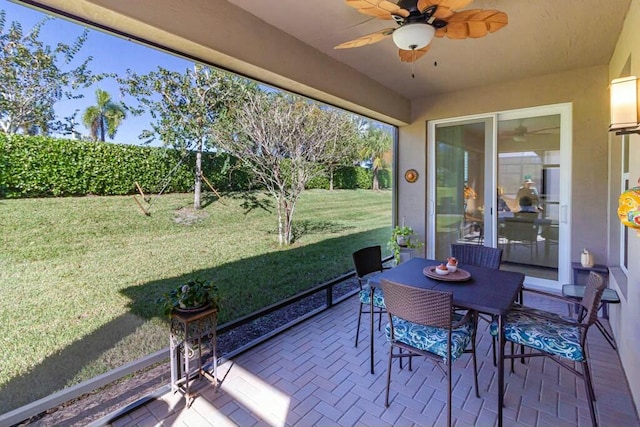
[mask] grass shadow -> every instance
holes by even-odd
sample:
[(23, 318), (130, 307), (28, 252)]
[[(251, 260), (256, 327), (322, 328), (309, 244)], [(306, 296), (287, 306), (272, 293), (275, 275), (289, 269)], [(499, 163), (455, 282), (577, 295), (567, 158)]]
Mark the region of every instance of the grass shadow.
[(339, 233), (356, 227), (352, 226), (348, 226), (342, 225), (336, 222), (326, 221), (303, 220), (299, 221), (294, 221), (292, 228), (292, 232), (293, 242), (301, 238), (306, 235), (313, 234), (332, 234)]
[(124, 337), (134, 333), (146, 320), (133, 313), (128, 313), (111, 321), (89, 335), (85, 336), (63, 349), (49, 356), (41, 363), (33, 367), (29, 372), (11, 379), (0, 388), (0, 414), (4, 413), (49, 395), (70, 385), (70, 380), (84, 368), (118, 343)]
[(230, 198), (242, 201), (241, 206), (245, 214), (249, 214), (252, 211), (258, 209), (264, 210), (265, 212), (272, 213), (275, 208), (275, 204), (270, 198), (266, 197), (259, 197), (260, 193), (247, 192), (237, 193), (233, 193), (229, 195)]
[[(117, 345), (153, 318), (164, 317), (156, 300), (166, 292), (191, 279), (201, 277), (212, 278), (220, 289), (221, 307), (219, 323), (225, 323), (282, 300), (352, 270), (351, 254), (357, 249), (386, 241), (389, 231), (386, 226), (368, 231), (324, 240), (315, 244), (276, 251), (210, 268), (198, 270), (191, 273), (128, 287), (120, 291), (128, 300), (129, 312), (115, 319), (56, 353), (51, 355), (25, 373), (6, 382), (0, 390), (0, 413), (4, 413), (37, 400), (69, 386), (69, 380), (103, 356), (105, 352)], [(302, 224), (300, 233), (337, 232), (345, 229), (335, 224), (310, 221)], [(168, 340), (168, 328), (166, 335), (157, 339)]]
[[(262, 255), (247, 258), (215, 267), (197, 270), (187, 274), (126, 288), (121, 291), (128, 299), (131, 312), (146, 319), (161, 316), (161, 310), (156, 302), (163, 294), (188, 281), (199, 278), (212, 279), (218, 287), (222, 306), (219, 322), (224, 323), (245, 315), (286, 298), (352, 270), (352, 261), (351, 254), (362, 247), (379, 244), (384, 247), (390, 229), (382, 227), (368, 232), (359, 233), (323, 240), (314, 244), (275, 251)], [(319, 222), (307, 224), (306, 232), (337, 232), (347, 228), (334, 224)], [(331, 271), (339, 273), (331, 275)]]
[(217, 201), (221, 201), (221, 197), (212, 192), (202, 192), (201, 195), (201, 208), (205, 208)]

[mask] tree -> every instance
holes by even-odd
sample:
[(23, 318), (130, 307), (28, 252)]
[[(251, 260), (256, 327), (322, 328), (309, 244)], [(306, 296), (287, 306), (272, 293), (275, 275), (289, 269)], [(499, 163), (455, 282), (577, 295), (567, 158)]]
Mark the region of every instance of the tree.
[(125, 107), (111, 101), (111, 97), (109, 93), (97, 88), (96, 93), (97, 105), (91, 106), (86, 109), (82, 120), (86, 127), (90, 129), (92, 141), (100, 140), (104, 143), (106, 134), (109, 138), (113, 139), (119, 126), (126, 117)]
[(334, 141), (328, 141), (323, 157), (322, 162), (326, 169), (329, 180), (329, 190), (334, 190), (334, 172), (338, 167), (354, 165), (359, 159), (359, 149), (361, 143), (356, 121), (354, 117), (345, 113), (339, 113), (336, 109), (334, 114), (345, 114), (347, 119), (340, 122), (341, 128), (336, 131)]
[(91, 84), (93, 77), (87, 66), (93, 58), (89, 57), (76, 67), (70, 65), (86, 41), (88, 34), (87, 29), (70, 45), (59, 43), (53, 48), (38, 40), (42, 28), (47, 19), (40, 22), (25, 34), (20, 23), (14, 21), (6, 28), (6, 13), (0, 10), (0, 128), (6, 133), (46, 134), (52, 131), (71, 133), (68, 122), (57, 120), (54, 110), (54, 104), (62, 99), (76, 99), (83, 96), (74, 94), (75, 90), (81, 87), (87, 87)]
[(252, 86), (245, 79), (201, 65), (195, 65), (192, 69), (188, 69), (183, 73), (168, 70), (161, 67), (145, 75), (139, 75), (128, 69), (126, 77), (118, 79), (123, 92), (131, 95), (136, 98), (140, 104), (137, 108), (129, 108), (135, 116), (147, 110), (152, 118), (151, 129), (145, 129), (139, 138), (150, 142), (158, 138), (165, 144), (183, 151), (195, 149), (196, 155), (194, 194), (194, 209), (201, 208), (201, 184), (202, 170), (201, 163), (203, 150), (215, 148), (216, 144), (211, 130), (223, 112), (231, 102), (242, 98), (244, 93), (250, 90)]
[(279, 245), (287, 245), (293, 242), (293, 220), (296, 204), (307, 183), (312, 179), (324, 173), (322, 166), (333, 146), (341, 141), (341, 133), (352, 121), (350, 116), (334, 109), (322, 108), (315, 104), (301, 98), (279, 93), (256, 92), (229, 111), (229, 116), (219, 122), (214, 129), (214, 134), (221, 148), (237, 158), (251, 170), (256, 178), (276, 201), (278, 223)]
[(378, 174), (380, 169), (382, 169), (386, 164), (385, 155), (391, 151), (392, 139), (391, 134), (378, 127), (367, 125), (362, 140), (361, 154), (363, 158), (371, 162), (373, 174), (372, 190), (379, 190), (379, 178)]

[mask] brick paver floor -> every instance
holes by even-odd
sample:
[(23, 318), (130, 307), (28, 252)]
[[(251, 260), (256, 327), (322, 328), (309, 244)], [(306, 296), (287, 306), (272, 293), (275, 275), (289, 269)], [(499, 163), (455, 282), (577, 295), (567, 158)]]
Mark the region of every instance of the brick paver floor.
[[(390, 407), (384, 407), (388, 348), (382, 332), (375, 331), (375, 374), (369, 374), (368, 329), (365, 317), (358, 347), (354, 347), (357, 301), (354, 297), (220, 366), (219, 375), (222, 381), (219, 390), (203, 381), (195, 382), (200, 394), (188, 409), (181, 394), (167, 393), (113, 421), (111, 425), (119, 427), (140, 426), (403, 426), (446, 425), (446, 381), (440, 371), (430, 361), (415, 358), (412, 371), (400, 368), (394, 361)], [(504, 417), (504, 426), (591, 426), (583, 382), (547, 358), (533, 358), (524, 365), (516, 361), (515, 373), (505, 375), (506, 387)], [(473, 391), (473, 376), (470, 355), (454, 363), (453, 422), (455, 426), (492, 426), (496, 424), (497, 398), (497, 373), (492, 363), (491, 342), (486, 323), (481, 321), (478, 340), (479, 383), (481, 398), (476, 398)], [(600, 426), (636, 426), (640, 424), (618, 356), (594, 326), (588, 334)], [(567, 314), (567, 305), (547, 302), (532, 296), (526, 303)]]

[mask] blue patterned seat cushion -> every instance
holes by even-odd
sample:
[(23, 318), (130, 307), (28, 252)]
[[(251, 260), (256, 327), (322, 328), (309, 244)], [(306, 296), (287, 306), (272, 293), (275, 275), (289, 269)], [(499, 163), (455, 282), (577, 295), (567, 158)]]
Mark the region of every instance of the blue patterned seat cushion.
[[(393, 316), (394, 332), (396, 341), (406, 344), (415, 348), (435, 354), (439, 356), (446, 362), (447, 358), (447, 330), (413, 323), (397, 317)], [(452, 351), (451, 357), (453, 362), (462, 354), (470, 342), (474, 326), (473, 322), (470, 321), (452, 330), (452, 337), (451, 339)], [(386, 339), (390, 341), (391, 329), (388, 323), (385, 328)]]
[[(516, 344), (520, 344), (554, 355), (574, 361), (583, 361), (585, 357), (584, 350), (580, 342), (580, 327), (565, 324), (555, 320), (567, 321), (578, 325), (574, 319), (545, 311), (526, 307), (519, 307), (509, 312), (504, 322), (505, 330), (505, 339)], [(497, 322), (495, 319), (490, 326), (490, 335), (497, 336)], [(539, 313), (552, 318), (546, 320), (532, 314)]]
[[(383, 292), (381, 288), (375, 288), (374, 292), (373, 301), (375, 307), (386, 308), (384, 298)], [(370, 288), (367, 286), (359, 292), (359, 298), (361, 303), (369, 305), (371, 302), (370, 297), (371, 293)]]

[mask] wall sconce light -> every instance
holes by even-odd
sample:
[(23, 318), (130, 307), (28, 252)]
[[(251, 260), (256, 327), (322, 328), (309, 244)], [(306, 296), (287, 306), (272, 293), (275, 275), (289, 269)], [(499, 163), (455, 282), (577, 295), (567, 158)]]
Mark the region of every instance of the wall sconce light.
[(640, 134), (640, 121), (638, 115), (638, 104), (637, 79), (634, 75), (627, 77), (615, 79), (611, 82), (610, 90), (611, 112), (611, 123), (609, 129), (610, 132), (616, 132), (616, 135), (621, 135), (635, 133)]

